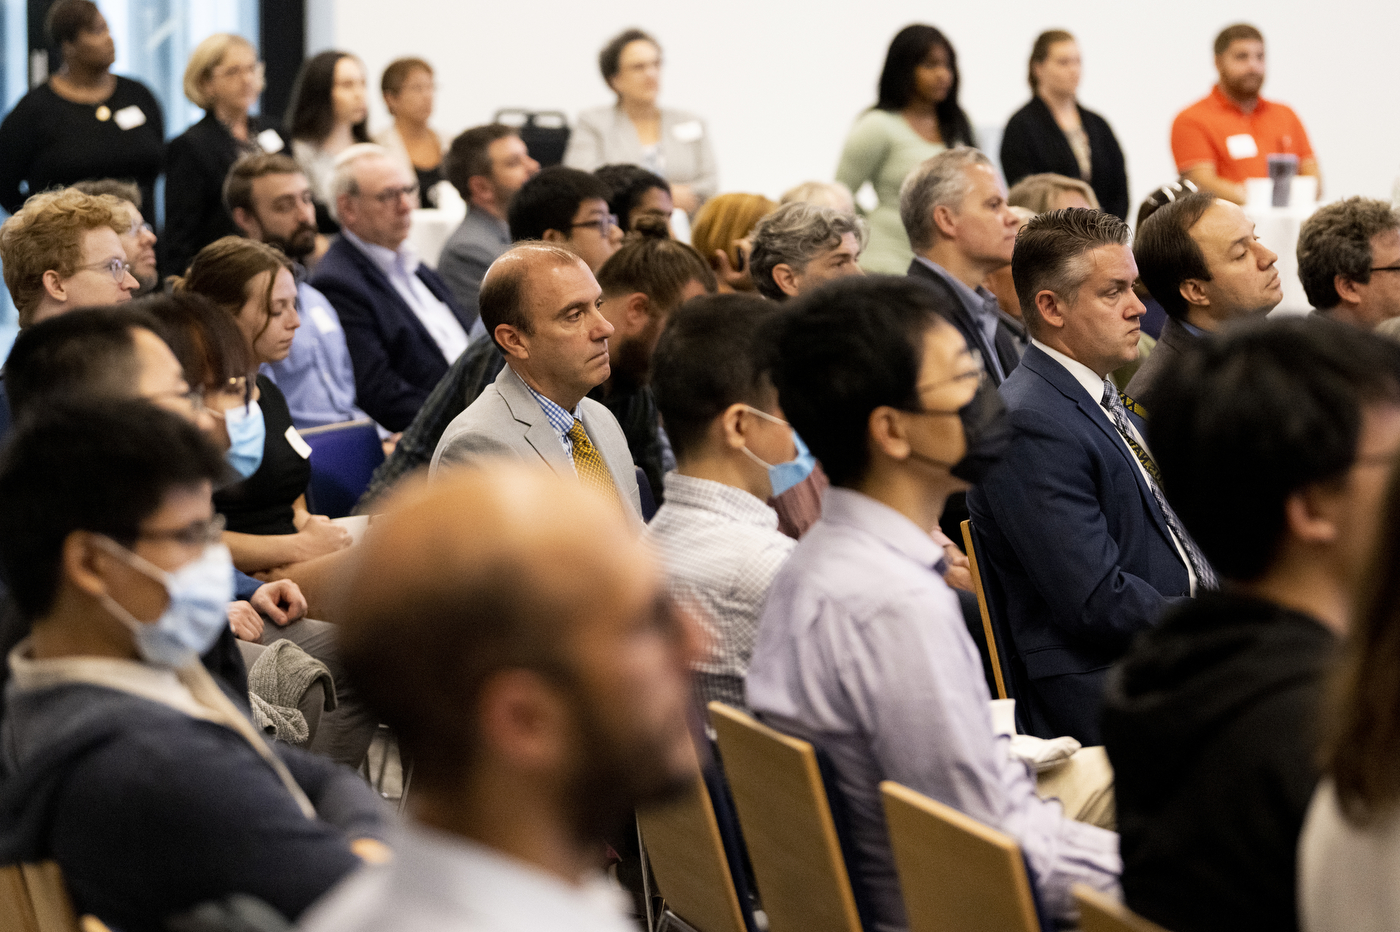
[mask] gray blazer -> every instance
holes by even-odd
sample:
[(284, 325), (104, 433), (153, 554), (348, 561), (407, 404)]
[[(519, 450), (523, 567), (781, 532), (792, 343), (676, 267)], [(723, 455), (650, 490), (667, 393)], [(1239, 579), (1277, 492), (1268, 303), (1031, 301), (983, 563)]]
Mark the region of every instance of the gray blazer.
[[(673, 184), (689, 184), (702, 201), (718, 193), (717, 167), (706, 124), (698, 117), (687, 112), (662, 108), (659, 146), (663, 169), (660, 174)], [(571, 134), (563, 162), (566, 166), (590, 172), (606, 164), (643, 164), (642, 146), (632, 122), (617, 105), (581, 111)]]
[(437, 270), (464, 309), (475, 318), (479, 315), (479, 294), (481, 281), (491, 264), (510, 247), (511, 242), (508, 225), (483, 210), (470, 208), (466, 217), (445, 243), (438, 260)]
[[(577, 474), (553, 426), (520, 377), (508, 364), (490, 386), (446, 427), (434, 453), (429, 473), (435, 476), (442, 467), (457, 464), (474, 464), (493, 457), (511, 457), (533, 462), (543, 461), (558, 475), (574, 478)], [(606, 463), (621, 497), (629, 503), (639, 521), (642, 514), (634, 464), (622, 429), (605, 405), (585, 397), (579, 407), (584, 429)]]
[(1179, 365), (1180, 357), (1202, 339), (1192, 334), (1178, 320), (1169, 317), (1154, 348), (1133, 376), (1125, 389), (1125, 393), (1140, 403), (1147, 412), (1149, 419), (1153, 412), (1156, 398), (1156, 387), (1163, 374)]

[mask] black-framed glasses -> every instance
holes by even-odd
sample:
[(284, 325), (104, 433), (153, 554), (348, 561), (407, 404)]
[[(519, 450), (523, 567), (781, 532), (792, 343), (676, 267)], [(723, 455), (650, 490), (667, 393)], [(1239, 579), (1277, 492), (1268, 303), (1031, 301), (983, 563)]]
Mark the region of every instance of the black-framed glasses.
[(405, 197), (414, 198), (419, 194), (419, 185), (415, 182), (404, 186), (388, 188), (373, 195), (364, 195), (385, 206), (390, 205)]
[(617, 216), (613, 214), (609, 214), (603, 217), (591, 221), (571, 223), (571, 228), (585, 228), (589, 227), (597, 229), (600, 235), (604, 237), (608, 236), (612, 228), (619, 226), (619, 220)]
[(168, 540), (187, 547), (206, 546), (218, 543), (222, 540), (222, 534), (225, 528), (225, 515), (216, 513), (210, 519), (197, 521), (178, 529), (157, 531), (137, 531), (136, 540)]
[(1387, 271), (1400, 271), (1400, 265), (1392, 265), (1394, 266), (1380, 267), (1373, 267), (1369, 269), (1370, 272)]
[(78, 269), (99, 271), (106, 270), (112, 277), (114, 282), (120, 284), (133, 268), (131, 264), (120, 258), (113, 259), (103, 262), (80, 266)]

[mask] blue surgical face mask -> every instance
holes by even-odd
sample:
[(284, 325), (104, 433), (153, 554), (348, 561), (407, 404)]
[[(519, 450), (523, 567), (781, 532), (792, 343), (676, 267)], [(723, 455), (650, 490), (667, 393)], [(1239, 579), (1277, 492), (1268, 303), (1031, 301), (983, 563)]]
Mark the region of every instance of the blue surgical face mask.
[(110, 539), (98, 538), (113, 553), (134, 569), (164, 586), (170, 601), (156, 622), (145, 624), (105, 593), (100, 597), (105, 607), (130, 630), (138, 653), (149, 664), (178, 668), (208, 651), (228, 625), (228, 605), (233, 599), (233, 567), (229, 550), (223, 543), (209, 543), (199, 558), (173, 572), (165, 571)]
[[(750, 458), (767, 469), (771, 488), (771, 497), (777, 497), (806, 479), (814, 470), (816, 461), (799, 434), (793, 429), (792, 436), (797, 454), (794, 459), (778, 464), (768, 464), (746, 447), (741, 448)], [(745, 409), (759, 417), (792, 428), (786, 421), (747, 405)]]
[(263, 459), (266, 436), (266, 427), (263, 413), (256, 400), (244, 405), (240, 405), (221, 413), (211, 412), (223, 418), (231, 445), (225, 456), (227, 462), (242, 478), (247, 479), (257, 472)]

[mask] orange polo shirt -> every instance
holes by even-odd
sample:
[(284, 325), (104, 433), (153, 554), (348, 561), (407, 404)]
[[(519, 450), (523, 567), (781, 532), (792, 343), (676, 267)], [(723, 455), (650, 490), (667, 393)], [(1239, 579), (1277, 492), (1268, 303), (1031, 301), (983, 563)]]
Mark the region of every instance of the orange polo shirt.
[(1170, 141), (1179, 172), (1206, 165), (1213, 165), (1217, 175), (1224, 180), (1239, 183), (1248, 178), (1268, 177), (1267, 155), (1294, 153), (1302, 162), (1314, 156), (1305, 129), (1292, 109), (1285, 105), (1260, 98), (1252, 112), (1247, 113), (1223, 93), (1217, 84), (1208, 96), (1179, 113), (1173, 123)]

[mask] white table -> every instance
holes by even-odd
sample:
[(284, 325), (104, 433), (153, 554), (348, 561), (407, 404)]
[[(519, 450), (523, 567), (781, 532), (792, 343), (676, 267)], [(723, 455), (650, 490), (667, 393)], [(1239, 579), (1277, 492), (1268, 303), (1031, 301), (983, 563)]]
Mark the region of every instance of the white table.
[(447, 240), (462, 222), (466, 214), (465, 205), (458, 199), (453, 205), (440, 209), (414, 209), (409, 237), (422, 262), (436, 269), (442, 249)]
[(1273, 182), (1268, 179), (1252, 179), (1246, 182), (1250, 199), (1244, 207), (1245, 214), (1255, 222), (1257, 239), (1278, 255), (1276, 267), (1280, 275), (1283, 297), (1279, 304), (1271, 313), (1277, 316), (1308, 314), (1312, 309), (1298, 276), (1297, 246), (1301, 225), (1319, 206), (1316, 200), (1316, 180), (1311, 178), (1294, 178), (1290, 207), (1274, 207), (1271, 202)]

